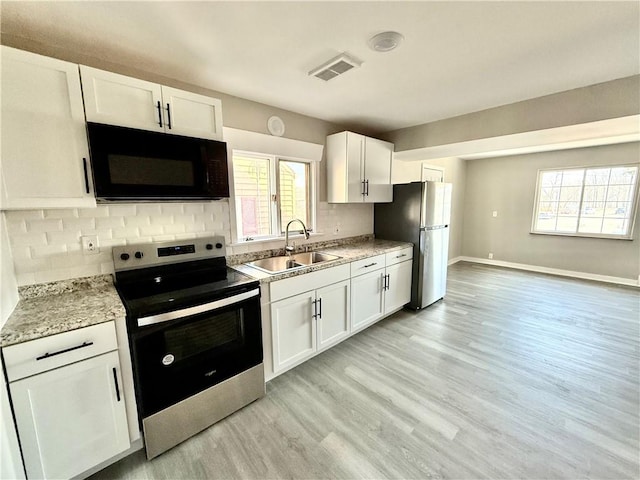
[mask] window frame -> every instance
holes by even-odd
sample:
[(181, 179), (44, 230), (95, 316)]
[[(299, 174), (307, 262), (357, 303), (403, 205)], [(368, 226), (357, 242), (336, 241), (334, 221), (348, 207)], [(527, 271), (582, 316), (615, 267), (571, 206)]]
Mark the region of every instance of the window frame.
[[(632, 240), (635, 226), (636, 211), (638, 207), (638, 202), (640, 186), (640, 163), (628, 163), (622, 164), (576, 166), (572, 166), (538, 169), (537, 176), (536, 186), (530, 230), (530, 234), (540, 235), (544, 235), (591, 238), (621, 240)], [(612, 168), (636, 167), (636, 172), (635, 183), (633, 184), (634, 191), (631, 203), (628, 232), (624, 234), (584, 233), (578, 231), (583, 210), (585, 183), (584, 179), (588, 170), (603, 168)], [(568, 171), (571, 170), (583, 170), (583, 177), (578, 208), (576, 232), (547, 231), (536, 230), (536, 224), (539, 213), (542, 175), (547, 172)]]
[[(231, 156), (230, 181), (234, 197), (232, 204), (232, 242), (239, 244), (283, 239), (285, 235), (284, 231), (285, 225), (281, 225), (281, 217), (279, 175), (280, 161), (285, 161), (307, 164), (308, 180), (307, 188), (308, 198), (307, 214), (310, 222), (306, 226), (309, 232), (315, 231), (316, 223), (317, 195), (318, 162), (310, 159), (292, 157), (280, 155), (236, 149), (231, 149)], [(253, 158), (265, 159), (269, 161), (269, 193), (271, 197), (269, 212), (271, 233), (267, 235), (251, 236), (241, 236), (241, 208), (235, 193), (235, 186), (234, 161), (236, 156), (242, 156)], [(290, 237), (302, 235), (302, 229), (290, 231)]]

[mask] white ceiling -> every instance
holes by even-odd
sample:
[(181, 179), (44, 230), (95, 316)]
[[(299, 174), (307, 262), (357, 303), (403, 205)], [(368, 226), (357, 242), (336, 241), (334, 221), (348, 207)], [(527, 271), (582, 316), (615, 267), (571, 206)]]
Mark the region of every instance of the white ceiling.
[[(337, 2), (15, 2), (1, 1), (1, 33), (46, 43), (116, 63), (131, 66), (219, 91), (345, 125), (380, 131), (397, 129), (640, 73), (640, 2)], [(307, 75), (310, 70), (344, 51), (363, 62), (362, 66), (328, 82)], [(406, 39), (397, 51), (378, 53), (367, 48), (367, 38), (386, 29), (401, 32)]]

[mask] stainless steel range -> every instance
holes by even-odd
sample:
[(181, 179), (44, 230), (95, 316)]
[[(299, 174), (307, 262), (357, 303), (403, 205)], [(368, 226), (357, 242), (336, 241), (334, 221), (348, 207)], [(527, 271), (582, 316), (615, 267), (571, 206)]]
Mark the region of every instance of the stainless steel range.
[(154, 243), (113, 248), (116, 285), (127, 311), (127, 323), (133, 366), (139, 418), (144, 435), (147, 458), (153, 458), (265, 394), (259, 286), (258, 281), (227, 267), (225, 257), (224, 237), (210, 237), (186, 241)]

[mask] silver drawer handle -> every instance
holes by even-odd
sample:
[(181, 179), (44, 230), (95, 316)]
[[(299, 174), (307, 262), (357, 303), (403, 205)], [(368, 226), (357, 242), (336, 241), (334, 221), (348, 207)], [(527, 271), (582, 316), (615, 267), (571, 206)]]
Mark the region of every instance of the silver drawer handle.
[(363, 268), (366, 268), (377, 265), (377, 263), (375, 262), (367, 265), (364, 265)]
[(48, 358), (65, 353), (75, 350), (87, 347), (93, 345), (93, 342), (84, 342), (80, 345), (79, 345), (65, 349), (52, 353), (46, 353), (43, 355), (36, 358), (36, 361), (42, 360)]

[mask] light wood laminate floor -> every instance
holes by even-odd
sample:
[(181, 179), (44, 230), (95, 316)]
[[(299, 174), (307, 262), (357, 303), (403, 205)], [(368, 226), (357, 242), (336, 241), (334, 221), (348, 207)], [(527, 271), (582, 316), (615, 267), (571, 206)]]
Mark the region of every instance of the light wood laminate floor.
[(639, 380), (640, 292), (636, 289), (459, 262), (450, 268), (447, 298), (420, 313), (401, 311), (267, 384), (267, 396), (148, 463), (140, 451), (98, 473), (94, 478), (176, 479), (213, 478), (416, 478), (639, 479)]

